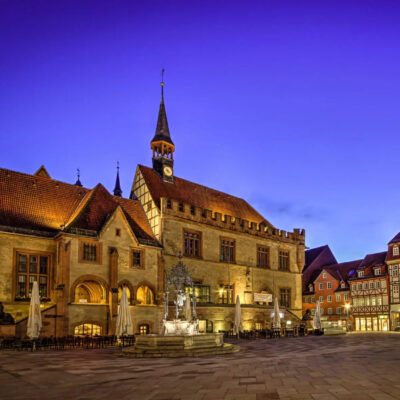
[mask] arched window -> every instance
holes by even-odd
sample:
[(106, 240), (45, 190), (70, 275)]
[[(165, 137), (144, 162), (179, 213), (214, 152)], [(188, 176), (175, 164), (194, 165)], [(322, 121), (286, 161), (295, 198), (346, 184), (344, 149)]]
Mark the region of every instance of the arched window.
[(77, 336), (88, 336), (92, 337), (93, 336), (97, 336), (101, 335), (101, 326), (95, 324), (89, 323), (85, 323), (75, 327), (74, 331), (74, 335)]
[(139, 334), (141, 335), (145, 335), (150, 333), (150, 329), (148, 324), (140, 324), (138, 328), (139, 330)]
[(154, 303), (154, 296), (153, 292), (148, 286), (142, 285), (137, 289), (137, 293), (136, 298), (138, 304), (143, 305), (153, 305)]
[(98, 304), (106, 304), (106, 293), (102, 285), (97, 282), (92, 280), (88, 280), (78, 284), (75, 290), (75, 302), (83, 304), (87, 303)]
[(131, 292), (129, 287), (127, 286), (119, 286), (118, 289), (118, 302), (119, 304), (121, 299), (123, 288), (125, 287), (128, 300), (128, 303), (131, 304)]

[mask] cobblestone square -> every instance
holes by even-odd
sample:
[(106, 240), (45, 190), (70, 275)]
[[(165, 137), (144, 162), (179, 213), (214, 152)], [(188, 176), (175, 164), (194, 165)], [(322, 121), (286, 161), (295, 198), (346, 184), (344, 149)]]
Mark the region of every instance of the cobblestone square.
[(255, 400), (274, 399), (313, 399), (318, 400), (349, 399), (353, 400), (372, 399), (379, 400), (400, 399), (400, 333), (370, 333), (358, 334), (354, 333), (343, 336), (292, 338), (234, 342), (242, 345), (242, 351), (233, 355), (196, 358), (164, 359), (133, 359), (115, 356), (115, 349), (99, 350), (87, 350), (22, 352), (4, 351), (0, 353), (0, 399), (17, 399), (75, 399), (80, 400), (103, 399), (165, 400), (170, 399), (251, 399)]

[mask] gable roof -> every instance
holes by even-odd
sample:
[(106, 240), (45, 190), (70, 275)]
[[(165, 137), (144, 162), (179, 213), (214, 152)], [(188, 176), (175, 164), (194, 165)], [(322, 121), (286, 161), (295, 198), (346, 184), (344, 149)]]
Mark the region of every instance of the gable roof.
[(400, 232), (398, 233), (392, 238), (388, 244), (399, 243), (400, 241)]
[(170, 199), (190, 204), (205, 209), (239, 218), (258, 223), (265, 223), (268, 227), (273, 228), (273, 225), (269, 222), (243, 199), (239, 198), (193, 182), (174, 176), (174, 183), (170, 183), (163, 181), (159, 175), (151, 168), (139, 165), (139, 169), (143, 176), (152, 197), (158, 208), (160, 208), (160, 201), (161, 197)]
[(152, 232), (140, 204), (137, 200), (123, 199), (112, 195), (100, 184), (91, 190), (40, 176), (25, 174), (0, 168), (0, 224), (3, 230), (23, 230), (29, 233), (41, 234), (45, 236), (54, 236), (65, 228), (67, 232), (73, 229), (94, 231), (98, 233), (104, 224), (114, 211), (120, 205), (139, 242), (159, 246), (158, 242), (153, 237)]
[(303, 269), (302, 280), (303, 292), (307, 292), (309, 284), (314, 282), (322, 270), (322, 267), (333, 264), (337, 264), (337, 261), (333, 254), (328, 245), (324, 245), (316, 248), (310, 249), (305, 251), (305, 265)]
[(305, 271), (308, 267), (312, 266), (313, 267), (317, 266), (322, 267), (320, 266), (327, 265), (337, 263), (337, 261), (333, 254), (328, 245), (324, 245), (316, 248), (310, 249), (305, 251), (305, 265), (303, 271)]
[(50, 174), (48, 172), (44, 166), (45, 165), (41, 165), (41, 167), (36, 171), (34, 175), (39, 176), (48, 177), (46, 178), (51, 178)]

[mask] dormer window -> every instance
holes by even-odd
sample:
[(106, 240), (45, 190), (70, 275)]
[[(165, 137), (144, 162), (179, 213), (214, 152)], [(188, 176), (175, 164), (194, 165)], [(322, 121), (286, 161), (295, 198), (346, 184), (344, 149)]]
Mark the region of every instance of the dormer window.
[(313, 286), (311, 283), (309, 286), (309, 291), (312, 292), (313, 292)]
[(345, 288), (345, 284), (343, 281), (341, 284), (341, 288)]
[(379, 267), (380, 268), (375, 268), (374, 273), (375, 271), (375, 275), (381, 275), (381, 268)]
[(399, 254), (399, 248), (398, 246), (394, 246), (393, 249), (393, 256), (398, 256)]
[(364, 276), (364, 271), (358, 271), (358, 273), (357, 273), (359, 278), (365, 277)]

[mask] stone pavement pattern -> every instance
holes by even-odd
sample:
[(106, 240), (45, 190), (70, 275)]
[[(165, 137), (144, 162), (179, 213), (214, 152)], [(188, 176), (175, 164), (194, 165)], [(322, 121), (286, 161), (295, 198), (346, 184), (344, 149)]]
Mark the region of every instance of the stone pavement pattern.
[(316, 337), (246, 341), (238, 341), (244, 350), (233, 355), (205, 357), (192, 359), (135, 359), (116, 357), (113, 350), (93, 350), (25, 352), (0, 351), (0, 399), (26, 400), (69, 399), (85, 400), (100, 399), (166, 400), (171, 399), (246, 399), (253, 400), (276, 399), (311, 399), (320, 400), (349, 399), (354, 400), (373, 399), (377, 400), (400, 399), (400, 334), (352, 334), (344, 336)]

